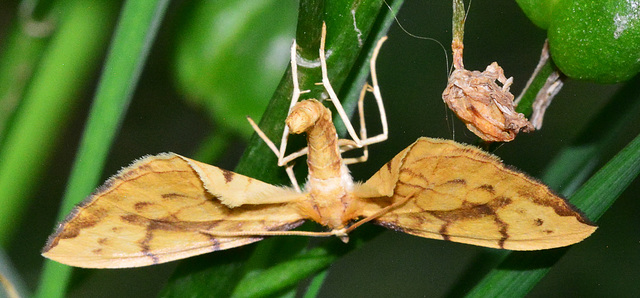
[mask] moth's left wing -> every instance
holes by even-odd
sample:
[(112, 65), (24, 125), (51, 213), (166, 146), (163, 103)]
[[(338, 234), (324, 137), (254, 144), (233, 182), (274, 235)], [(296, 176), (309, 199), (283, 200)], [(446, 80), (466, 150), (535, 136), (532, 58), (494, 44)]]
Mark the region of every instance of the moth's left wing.
[[(289, 201), (305, 196), (287, 188), (277, 187), (251, 178), (223, 170), (213, 166), (199, 163), (197, 169), (193, 166), (196, 162), (174, 154), (162, 154), (141, 159), (118, 173), (75, 208), (49, 239), (43, 251), (43, 256), (67, 265), (90, 268), (113, 268), (136, 267), (157, 264), (214, 251), (235, 247), (261, 240), (260, 232), (291, 229), (301, 224), (304, 218), (291, 203), (272, 203), (248, 205), (232, 208), (222, 203), (214, 194), (219, 193), (231, 197), (240, 190), (251, 194), (287, 197)], [(230, 237), (214, 236), (216, 232), (249, 232), (257, 235)], [(219, 176), (223, 180), (206, 181), (206, 176)]]
[(392, 229), (427, 238), (440, 239), (488, 247), (515, 250), (535, 250), (566, 246), (579, 242), (593, 233), (596, 227), (574, 207), (564, 199), (556, 195), (546, 186), (522, 173), (505, 167), (499, 159), (474, 147), (456, 143), (452, 141), (421, 138), (396, 156), (365, 183), (356, 187), (354, 193), (362, 207), (361, 217), (371, 216), (384, 207), (410, 197), (406, 202), (377, 218), (374, 222)]

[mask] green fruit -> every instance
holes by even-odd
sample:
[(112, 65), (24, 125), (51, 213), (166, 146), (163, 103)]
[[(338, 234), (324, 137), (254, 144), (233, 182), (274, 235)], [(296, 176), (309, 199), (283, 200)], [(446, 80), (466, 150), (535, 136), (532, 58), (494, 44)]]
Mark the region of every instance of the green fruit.
[(585, 0), (562, 0), (553, 9), (552, 18), (548, 31), (548, 36), (551, 54), (554, 61), (561, 71), (571, 78), (588, 80), (600, 83), (615, 83), (627, 80), (640, 71), (640, 0), (605, 0), (601, 1)]
[(518, 4), (525, 14), (534, 24), (543, 29), (548, 29), (550, 23), (552, 12), (556, 5), (560, 0), (516, 0), (517, 4)]

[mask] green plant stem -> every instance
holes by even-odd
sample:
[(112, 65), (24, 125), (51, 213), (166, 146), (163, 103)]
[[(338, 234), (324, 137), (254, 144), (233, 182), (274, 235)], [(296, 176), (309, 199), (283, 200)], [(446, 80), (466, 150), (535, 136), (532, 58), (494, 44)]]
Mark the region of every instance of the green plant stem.
[[(144, 1), (136, 1), (130, 0), (125, 3), (103, 72), (71, 175), (59, 215), (60, 220), (69, 212), (73, 206), (90, 193), (97, 185), (110, 147), (126, 111), (160, 23), (168, 4), (168, 0)], [(66, 290), (71, 271), (71, 267), (47, 260), (37, 293), (37, 297), (63, 297)]]
[[(182, 261), (176, 272), (160, 295), (164, 297), (175, 297), (205, 295), (218, 296), (228, 296), (234, 293), (238, 296), (251, 296), (254, 292), (251, 287), (257, 285), (256, 280), (260, 280), (261, 295), (268, 293), (281, 293), (308, 276), (323, 270), (343, 252), (349, 251), (349, 247), (340, 243), (339, 253), (333, 250), (326, 250), (329, 254), (325, 257), (316, 256), (315, 261), (303, 251), (308, 239), (292, 237), (279, 237), (266, 240), (255, 246), (236, 248), (231, 251), (223, 251)], [(323, 19), (327, 24), (327, 51), (332, 53), (328, 58), (327, 64), (332, 85), (340, 96), (351, 92), (352, 86), (361, 71), (368, 72), (368, 57), (375, 41), (386, 32), (394, 17), (385, 9), (380, 17), (381, 1), (355, 2), (328, 2), (309, 0), (300, 2), (299, 19), (297, 33), (298, 54), (304, 59), (317, 61), (321, 26)], [(254, 136), (235, 171), (270, 183), (285, 184), (287, 179), (282, 168), (277, 167), (275, 156), (261, 140)], [(284, 76), (258, 126), (273, 140), (279, 140), (281, 135), (291, 96), (291, 69)], [(306, 98), (321, 98), (322, 87), (314, 85), (321, 80), (319, 67), (299, 67), (298, 77), (302, 89), (313, 90)], [(368, 49), (367, 55), (360, 55), (367, 63), (357, 63), (357, 73), (349, 74), (357, 59), (363, 45)], [(287, 262), (299, 262), (304, 262), (304, 267), (288, 266)], [(390, 4), (397, 8), (403, 1), (394, 1)], [(354, 16), (355, 14), (358, 30), (354, 30)], [(351, 238), (354, 244), (361, 243), (355, 238)], [(358, 43), (360, 32), (363, 44)], [(348, 83), (344, 81), (348, 76), (352, 79)], [(357, 101), (357, 96), (346, 100)], [(335, 243), (335, 239), (330, 239), (328, 244)], [(380, 22), (373, 24), (378, 16)], [(309, 253), (319, 253), (312, 249)], [(298, 270), (288, 270), (292, 268), (301, 268)], [(358, 93), (362, 86), (357, 87)]]
[(464, 4), (464, 0), (453, 0), (452, 3), (453, 7), (452, 26), (452, 35), (453, 40), (462, 44), (464, 36), (464, 28), (466, 16), (465, 11)]
[(544, 86), (546, 82), (548, 77), (554, 72), (556, 68), (551, 58), (549, 58), (542, 67), (526, 90), (522, 90), (523, 94), (516, 108), (516, 112), (529, 116), (532, 114), (533, 110), (532, 106), (537, 96), (540, 91)]
[(0, 246), (4, 247), (13, 239), (16, 223), (20, 222), (24, 211), (30, 200), (30, 196), (36, 186), (58, 137), (62, 132), (69, 116), (80, 99), (80, 92), (85, 88), (93, 72), (98, 65), (97, 59), (102, 56), (114, 13), (117, 4), (110, 1), (98, 1), (92, 6), (83, 5), (80, 1), (72, 1), (65, 12), (57, 32), (49, 44), (25, 93), (19, 110), (16, 114), (0, 150), (0, 225)]

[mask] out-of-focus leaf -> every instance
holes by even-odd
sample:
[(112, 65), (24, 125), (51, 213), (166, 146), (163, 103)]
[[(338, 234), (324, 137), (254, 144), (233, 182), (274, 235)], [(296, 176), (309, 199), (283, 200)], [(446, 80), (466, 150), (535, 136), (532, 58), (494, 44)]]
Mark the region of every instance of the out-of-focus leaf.
[(289, 47), (295, 31), (296, 1), (265, 0), (241, 1), (195, 1), (187, 5), (181, 16), (182, 20), (175, 35), (174, 71), (175, 79), (180, 90), (190, 102), (206, 109), (217, 124), (239, 133), (247, 139), (253, 131), (246, 121), (246, 115), (259, 119), (271, 96), (271, 90), (275, 89), (289, 60)]
[(59, 27), (48, 46), (25, 92), (20, 108), (16, 113), (0, 149), (0, 224), (0, 245), (5, 246), (13, 237), (15, 223), (20, 222), (24, 210), (30, 201), (30, 197), (45, 167), (46, 162), (64, 129), (68, 118), (81, 99), (78, 94), (86, 88), (92, 73), (96, 70), (105, 49), (106, 41), (110, 35), (114, 17), (119, 3), (112, 1), (97, 1), (92, 5), (85, 5), (79, 1), (69, 1), (62, 14)]

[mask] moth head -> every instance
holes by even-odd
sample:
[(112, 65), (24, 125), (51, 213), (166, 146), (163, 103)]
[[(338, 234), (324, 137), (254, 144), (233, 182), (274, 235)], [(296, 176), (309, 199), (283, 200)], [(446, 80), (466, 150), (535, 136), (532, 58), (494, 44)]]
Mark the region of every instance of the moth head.
[(326, 109), (321, 103), (314, 99), (310, 99), (299, 102), (292, 108), (290, 113), (286, 120), (286, 123), (292, 133), (299, 134), (305, 132), (310, 128), (313, 127), (316, 122), (320, 117), (324, 110)]

